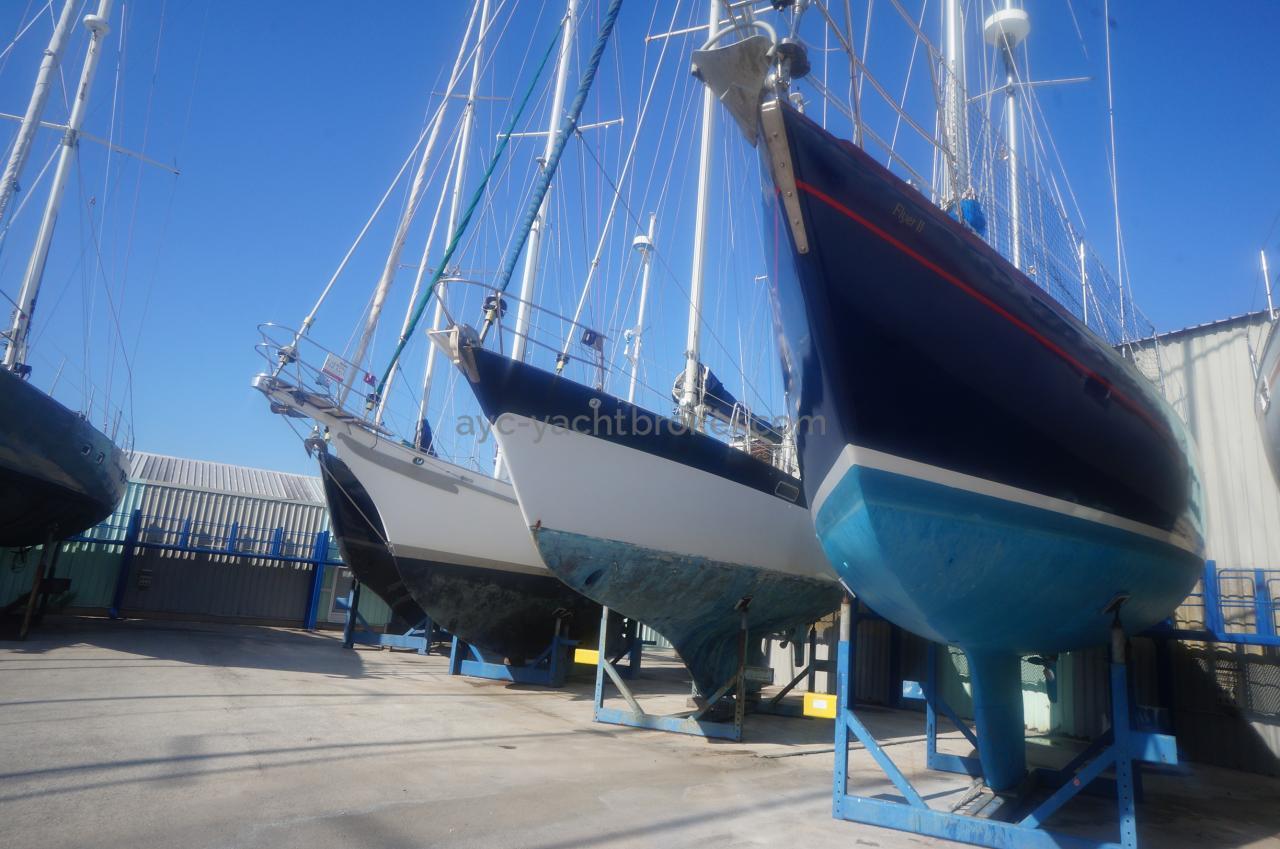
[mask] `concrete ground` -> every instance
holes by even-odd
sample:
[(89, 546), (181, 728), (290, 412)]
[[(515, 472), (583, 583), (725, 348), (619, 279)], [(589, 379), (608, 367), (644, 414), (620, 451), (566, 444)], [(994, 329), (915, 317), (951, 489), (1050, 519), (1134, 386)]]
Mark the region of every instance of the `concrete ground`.
[[(582, 675), (560, 692), (447, 676), (445, 658), (365, 649), (344, 652), (335, 635), (251, 627), (51, 618), (26, 643), (0, 642), (0, 846), (9, 847), (408, 847), (751, 847), (925, 847), (955, 844), (831, 820), (831, 722), (760, 717), (748, 720), (749, 743), (733, 744), (591, 723), (591, 677)], [(1144, 847), (1280, 847), (1280, 780), (1197, 766), (1182, 775), (1150, 775), (1139, 829)], [(934, 806), (945, 807), (967, 786), (960, 778), (923, 773), (920, 715), (867, 709), (861, 715)], [(1114, 805), (1085, 798), (1051, 822), (1057, 827), (1114, 839)], [(679, 671), (667, 660), (646, 658), (652, 669), (641, 689), (651, 710), (682, 704)], [(860, 748), (851, 754), (851, 791), (872, 794), (893, 792)], [(1033, 747), (1033, 760), (1061, 763), (1071, 752), (1044, 744)]]

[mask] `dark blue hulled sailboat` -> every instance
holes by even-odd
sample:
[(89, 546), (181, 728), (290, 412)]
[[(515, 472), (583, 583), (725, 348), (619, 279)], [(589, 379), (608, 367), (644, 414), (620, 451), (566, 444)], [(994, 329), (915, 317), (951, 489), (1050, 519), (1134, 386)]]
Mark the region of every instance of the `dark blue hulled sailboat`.
[(123, 495), (127, 479), (127, 454), (82, 416), (64, 406), (8, 368), (0, 367), (0, 547), (34, 546), (76, 534), (107, 517)]
[[(735, 111), (758, 145), (768, 176), (766, 237), (782, 330), (805, 491), (822, 547), (847, 586), (878, 613), (923, 637), (963, 648), (969, 660), (985, 781), (996, 791), (1014, 786), (1025, 772), (1019, 656), (1062, 651), (1106, 642), (1114, 616), (1132, 634), (1168, 616), (1191, 589), (1203, 566), (1200, 485), (1185, 426), (1151, 383), (1109, 345), (969, 229), (852, 144), (833, 136), (772, 93), (763, 100), (739, 87), (723, 100), (752, 98), (749, 112)], [(699, 66), (715, 66), (707, 51), (694, 57)]]
[[(8, 299), (14, 307), (8, 328), (0, 334), (3, 356), (0, 365), (0, 547), (34, 546), (74, 535), (107, 517), (124, 494), (127, 475), (128, 454), (89, 422), (87, 415), (71, 410), (30, 382), (31, 367), (28, 361), (32, 323), (47, 265), (62, 198), (74, 166), (92, 84), (108, 32), (112, 0), (99, 0), (96, 11), (82, 18), (89, 33), (84, 62), (66, 125), (52, 125), (63, 131), (47, 199), (17, 297)], [(8, 152), (0, 183), (0, 220), (7, 230), (14, 220), (5, 214), (17, 193), (61, 57), (74, 23), (77, 3), (65, 3), (42, 59), (27, 109)], [(43, 558), (36, 569), (37, 587), (44, 568)]]

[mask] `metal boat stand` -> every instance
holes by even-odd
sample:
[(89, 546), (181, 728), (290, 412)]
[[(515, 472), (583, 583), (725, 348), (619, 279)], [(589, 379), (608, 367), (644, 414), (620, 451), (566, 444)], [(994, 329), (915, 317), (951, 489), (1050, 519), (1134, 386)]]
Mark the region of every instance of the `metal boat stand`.
[(507, 664), (498, 659), (488, 657), (479, 649), (453, 636), (449, 664), (449, 675), (459, 675), (525, 684), (559, 687), (564, 685), (571, 659), (571, 653), (579, 641), (563, 637), (563, 619), (557, 616), (551, 642), (541, 654), (523, 664)]
[[(600, 648), (597, 654), (597, 668), (594, 698), (594, 718), (596, 722), (741, 742), (746, 711), (746, 686), (751, 670), (746, 664), (748, 645), (747, 609), (740, 605), (739, 657), (737, 671), (696, 710), (663, 715), (649, 714), (641, 707), (615, 661), (610, 661), (604, 650), (605, 624), (609, 612), (607, 607), (603, 609)], [(605, 676), (612, 681), (627, 704), (627, 709), (613, 708), (604, 705)], [(710, 720), (705, 716), (730, 694), (733, 698), (733, 721)], [(761, 705), (751, 709), (760, 712), (783, 712)], [(787, 692), (809, 673), (807, 669), (788, 686)], [(786, 691), (767, 704), (772, 707)]]
[(785, 697), (805, 679), (809, 679), (809, 685), (812, 690), (814, 678), (817, 672), (833, 672), (834, 663), (832, 659), (818, 660), (817, 655), (817, 625), (810, 625), (806, 639), (808, 661), (780, 691), (767, 700), (750, 707), (750, 712), (789, 717), (797, 717), (806, 716), (803, 703), (785, 702)]
[[(1112, 729), (1060, 770), (1036, 770), (1031, 776), (1052, 792), (1029, 812), (1022, 812), (1016, 820), (1005, 821), (931, 808), (855, 714), (851, 674), (855, 649), (850, 606), (847, 599), (841, 608), (837, 679), (838, 683), (833, 808), (835, 818), (998, 849), (1137, 849), (1135, 802), (1139, 788), (1137, 769), (1140, 763), (1176, 764), (1176, 742), (1171, 735), (1138, 731), (1131, 727), (1124, 634), (1118, 627), (1112, 633), (1110, 673)], [(1050, 816), (1091, 785), (1093, 790), (1112, 786), (1119, 812), (1119, 842), (1100, 841), (1046, 830), (1043, 825)], [(928, 768), (977, 776), (982, 774), (978, 760), (943, 754), (936, 751), (936, 710), (940, 709), (976, 746), (978, 742), (968, 728), (939, 697), (932, 673), (923, 691), (927, 707)], [(850, 733), (867, 749), (903, 799), (852, 795), (847, 791)], [(1114, 783), (1100, 777), (1107, 769), (1114, 769)]]
[[(53, 579), (52, 575), (61, 553), (62, 543), (57, 537), (55, 532), (51, 530), (45, 543), (42, 547), (34, 574), (32, 586), (26, 602), (18, 636), (18, 640), (26, 640), (37, 609), (37, 601), (42, 599), (47, 600), (48, 595), (54, 592), (63, 592), (70, 583), (64, 579)], [(40, 604), (40, 614), (44, 613), (43, 600)]]
[(437, 630), (430, 618), (426, 617), (402, 633), (380, 633), (373, 629), (359, 612), (361, 586), (358, 580), (353, 582), (351, 591), (345, 599), (339, 598), (336, 603), (338, 608), (346, 611), (343, 642), (344, 648), (352, 649), (356, 643), (394, 649), (414, 650), (421, 655), (428, 655), (433, 640), (437, 635)]

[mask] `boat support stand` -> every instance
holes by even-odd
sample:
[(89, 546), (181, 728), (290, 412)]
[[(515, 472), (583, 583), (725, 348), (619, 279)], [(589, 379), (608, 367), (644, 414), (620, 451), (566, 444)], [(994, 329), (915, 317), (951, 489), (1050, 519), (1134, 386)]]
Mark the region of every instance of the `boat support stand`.
[(26, 640), (36, 611), (38, 598), (46, 598), (51, 588), (45, 572), (52, 574), (61, 552), (62, 544), (55, 531), (51, 530), (41, 550), (33, 578), (33, 583), (25, 607), (18, 637), (19, 640)]
[(515, 683), (559, 687), (564, 685), (570, 663), (571, 653), (579, 641), (563, 637), (563, 619), (557, 615), (551, 642), (542, 653), (520, 665), (503, 663), (500, 659), (489, 658), (479, 649), (453, 636), (449, 664), (449, 674), (467, 676)]
[[(741, 741), (745, 711), (747, 672), (746, 663), (748, 643), (747, 611), (745, 605), (740, 605), (739, 660), (736, 672), (696, 710), (666, 715), (648, 714), (640, 705), (615, 663), (610, 661), (605, 651), (606, 624), (609, 613), (608, 607), (603, 609), (594, 698), (594, 718), (595, 722), (735, 741)], [(735, 696), (732, 722), (707, 720), (703, 717), (732, 691)], [(612, 708), (604, 706), (604, 685), (606, 676), (614, 683), (627, 703), (627, 709)]]
[(370, 626), (359, 611), (361, 588), (360, 582), (356, 579), (347, 598), (337, 600), (337, 607), (346, 611), (343, 642), (344, 648), (352, 649), (356, 643), (393, 649), (414, 650), (420, 655), (428, 654), (437, 629), (429, 616), (425, 617), (402, 634), (380, 633)]
[[(834, 818), (900, 830), (995, 849), (1138, 849), (1135, 803), (1140, 786), (1136, 771), (1139, 763), (1176, 764), (1176, 741), (1170, 736), (1131, 729), (1124, 634), (1117, 624), (1112, 633), (1110, 673), (1112, 729), (1059, 771), (1037, 770), (1034, 777), (1053, 780), (1051, 795), (1015, 821), (1003, 821), (932, 809), (855, 714), (851, 673), (855, 650), (850, 603), (846, 599), (841, 608), (837, 679), (838, 684), (833, 797)], [(1106, 842), (1045, 830), (1044, 822), (1086, 787), (1102, 788), (1111, 783), (1099, 777), (1109, 768), (1115, 771), (1114, 792), (1119, 814), (1119, 842)], [(978, 742), (963, 722), (938, 697), (933, 678), (931, 652), (929, 681), (923, 689), (927, 705), (928, 768), (977, 776), (981, 773), (979, 761), (936, 752), (936, 710), (940, 708), (976, 747)], [(899, 799), (854, 795), (848, 792), (848, 754), (851, 734), (864, 746), (903, 798)]]

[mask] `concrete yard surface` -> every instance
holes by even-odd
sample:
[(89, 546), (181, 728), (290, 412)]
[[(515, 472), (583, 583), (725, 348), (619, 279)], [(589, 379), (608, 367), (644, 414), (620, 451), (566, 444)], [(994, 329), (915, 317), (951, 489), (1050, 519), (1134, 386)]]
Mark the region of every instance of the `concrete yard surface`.
[[(0, 642), (0, 847), (308, 847), (467, 847), (541, 849), (584, 847), (927, 847), (953, 844), (831, 819), (831, 722), (752, 716), (741, 745), (592, 723), (590, 675), (581, 670), (563, 691), (447, 676), (446, 658), (370, 649), (343, 650), (336, 635), (243, 626), (49, 618), (27, 643)], [(1147, 776), (1147, 801), (1139, 807), (1139, 831), (1144, 847), (1280, 847), (1280, 780), (1193, 765), (1183, 773)], [(922, 718), (912, 712), (867, 709), (863, 718), (934, 806), (944, 808), (968, 786), (964, 778), (923, 772)], [(1114, 838), (1114, 803), (1087, 798), (1073, 803), (1051, 824), (1089, 836)], [(671, 663), (657, 658), (638, 689), (654, 710), (682, 706), (680, 677)], [(859, 748), (851, 756), (851, 792), (892, 794), (893, 789)], [(1065, 762), (1070, 748), (1034, 745), (1033, 761)], [(953, 731), (945, 744), (961, 752)]]

